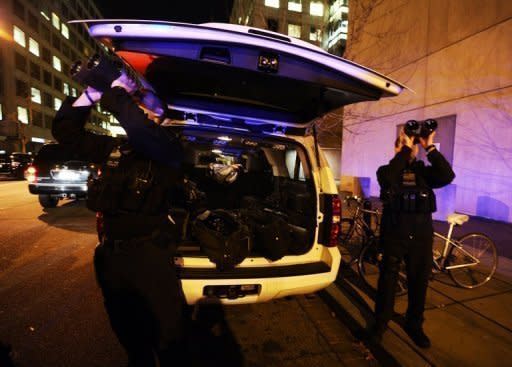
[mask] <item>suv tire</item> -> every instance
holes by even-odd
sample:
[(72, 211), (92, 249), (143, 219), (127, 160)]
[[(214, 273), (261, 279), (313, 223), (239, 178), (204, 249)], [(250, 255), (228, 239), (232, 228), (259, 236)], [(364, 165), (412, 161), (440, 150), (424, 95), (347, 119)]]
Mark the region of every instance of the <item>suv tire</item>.
[(38, 196), (39, 200), (39, 202), (43, 208), (54, 208), (56, 207), (59, 200), (58, 198), (47, 194), (43, 194), (45, 195), (40, 195)]

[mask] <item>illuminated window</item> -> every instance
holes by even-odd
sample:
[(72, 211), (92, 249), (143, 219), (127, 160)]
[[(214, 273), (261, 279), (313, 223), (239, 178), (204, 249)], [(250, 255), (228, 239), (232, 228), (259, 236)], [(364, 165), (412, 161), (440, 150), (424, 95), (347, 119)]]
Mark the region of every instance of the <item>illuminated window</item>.
[(29, 38), (29, 51), (36, 56), (40, 57), (39, 43), (30, 37)]
[(61, 32), (63, 36), (67, 39), (69, 39), (69, 29), (67, 25), (63, 23), (62, 22), (61, 28)]
[(289, 0), (288, 3), (288, 10), (298, 12), (302, 12), (302, 1), (300, 0)]
[(314, 27), (311, 27), (310, 32), (310, 38), (309, 36), (310, 41), (321, 41), (322, 32), (321, 29), (318, 29)]
[(31, 100), (36, 103), (41, 104), (41, 93), (39, 89), (32, 87), (31, 90)]
[(16, 26), (13, 26), (13, 35), (14, 41), (23, 47), (26, 47), (26, 43), (25, 34), (21, 29)]
[(56, 70), (61, 71), (62, 71), (62, 68), (61, 61), (57, 56), (53, 56), (53, 66)]
[(60, 19), (56, 14), (52, 12), (52, 24), (56, 29), (60, 29)]
[(56, 97), (54, 97), (54, 108), (57, 112), (59, 110), (62, 104), (62, 100)]
[(29, 122), (28, 116), (28, 112), (27, 108), (19, 106), (17, 106), (17, 110), (18, 120), (23, 123), (26, 124), (30, 123)]
[(43, 17), (48, 21), (50, 21), (50, 17), (44, 12), (42, 11), (40, 12)]
[(299, 38), (301, 37), (301, 25), (292, 24), (288, 24), (288, 35), (292, 37)]
[(312, 1), (310, 4), (310, 14), (314, 16), (323, 16), (324, 10), (324, 6), (322, 2), (320, 2)]
[(0, 104), (0, 120), (3, 120), (3, 115), (2, 104)]
[(265, 6), (269, 7), (278, 8), (279, 8), (279, 0), (265, 0)]
[(71, 94), (73, 97), (77, 97), (77, 90), (75, 88), (71, 88)]
[(69, 84), (68, 84), (64, 82), (63, 85), (63, 93), (68, 96), (70, 95), (70, 91)]

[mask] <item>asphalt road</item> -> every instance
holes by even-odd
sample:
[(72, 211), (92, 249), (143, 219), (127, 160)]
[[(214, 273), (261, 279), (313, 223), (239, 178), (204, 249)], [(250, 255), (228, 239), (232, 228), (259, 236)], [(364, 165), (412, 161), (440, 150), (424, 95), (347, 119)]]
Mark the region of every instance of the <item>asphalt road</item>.
[[(12, 345), (11, 358), (16, 366), (26, 367), (64, 366), (68, 367), (91, 366), (122, 366), (127, 363), (124, 353), (110, 329), (103, 307), (101, 295), (95, 281), (92, 263), (93, 252), (97, 242), (94, 226), (94, 214), (86, 209), (83, 202), (62, 201), (56, 209), (42, 210), (37, 201), (37, 197), (29, 194), (24, 181), (0, 182), (0, 343)], [(200, 365), (217, 366), (368, 366), (377, 364), (362, 345), (356, 341), (318, 296), (310, 295), (279, 300), (263, 304), (198, 309), (194, 323), (190, 348)], [(6, 360), (2, 358), (0, 345), (0, 367), (8, 365)]]

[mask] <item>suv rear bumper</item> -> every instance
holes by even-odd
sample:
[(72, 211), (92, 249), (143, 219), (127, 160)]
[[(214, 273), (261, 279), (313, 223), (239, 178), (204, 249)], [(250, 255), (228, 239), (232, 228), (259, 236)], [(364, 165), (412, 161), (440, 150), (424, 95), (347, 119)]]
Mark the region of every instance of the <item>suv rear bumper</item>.
[(68, 184), (42, 183), (38, 184), (29, 184), (29, 193), (39, 195), (39, 194), (60, 195), (72, 195), (85, 196), (87, 193), (87, 187), (86, 183)]
[(321, 261), (302, 264), (259, 267), (238, 267), (233, 270), (221, 272), (213, 268), (178, 268), (178, 272), (187, 304), (191, 305), (196, 303), (209, 301), (205, 294), (206, 287), (225, 286), (255, 285), (259, 286), (259, 294), (248, 295), (233, 299), (215, 297), (213, 301), (225, 304), (242, 304), (264, 302), (287, 296), (311, 293), (321, 290), (334, 282), (338, 273), (341, 257), (338, 248), (329, 248), (328, 251), (331, 255), (330, 264)]

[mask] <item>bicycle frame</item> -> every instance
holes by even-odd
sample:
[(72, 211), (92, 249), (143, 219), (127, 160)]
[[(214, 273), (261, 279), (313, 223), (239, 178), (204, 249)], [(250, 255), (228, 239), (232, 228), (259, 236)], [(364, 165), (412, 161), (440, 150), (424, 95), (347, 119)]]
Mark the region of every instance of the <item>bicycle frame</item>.
[[(452, 234), (454, 225), (452, 224), (450, 228), (446, 237), (434, 231), (434, 236), (439, 238), (445, 241), (443, 249), (443, 253), (439, 259), (433, 259), (434, 264), (438, 271), (455, 269), (459, 268), (475, 266), (479, 264), (480, 260), (474, 256), (464, 249), (462, 245), (455, 240), (451, 239)], [(458, 248), (463, 254), (467, 256), (473, 260), (473, 262), (469, 262), (464, 264), (447, 266), (445, 264), (448, 257), (448, 253), (450, 246), (454, 246)]]

